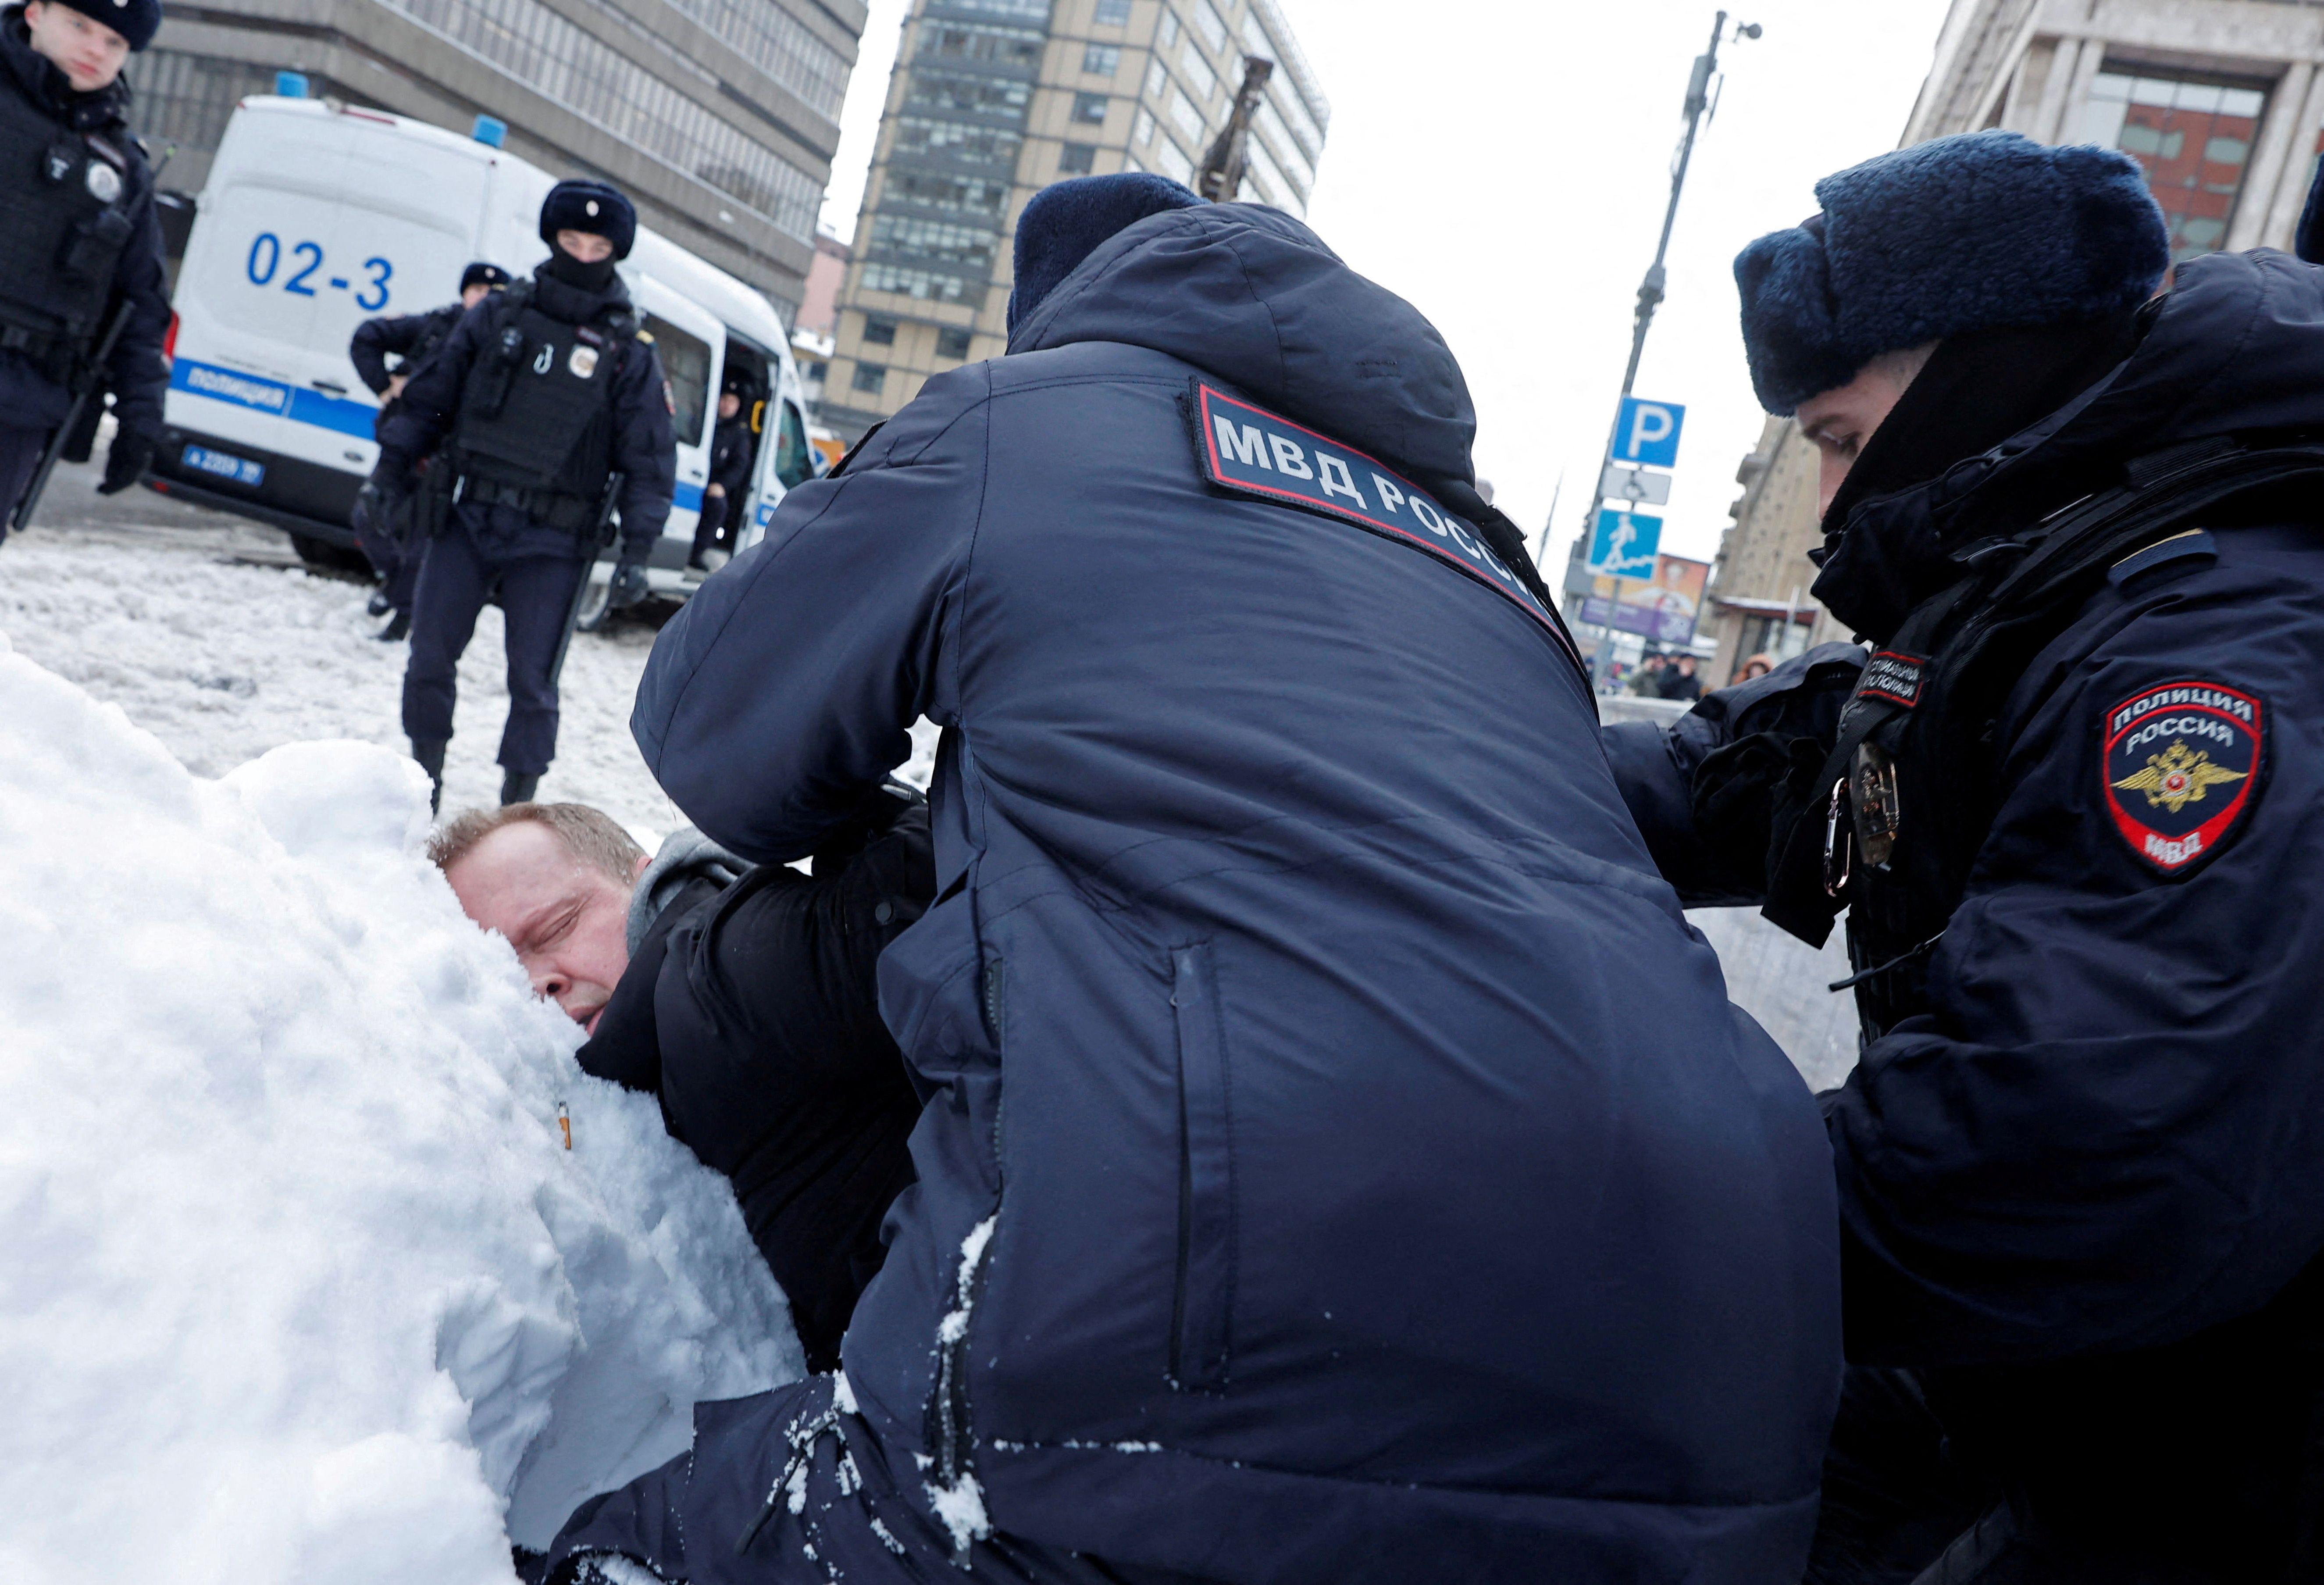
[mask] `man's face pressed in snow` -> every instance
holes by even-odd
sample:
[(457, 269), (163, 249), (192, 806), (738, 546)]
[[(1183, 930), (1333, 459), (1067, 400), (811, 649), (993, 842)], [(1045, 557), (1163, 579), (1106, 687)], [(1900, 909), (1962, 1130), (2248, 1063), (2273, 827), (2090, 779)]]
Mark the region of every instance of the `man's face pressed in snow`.
[(555, 829), (526, 819), (492, 832), (446, 870), (447, 878), (466, 913), (482, 927), (501, 933), (512, 945), (538, 995), (552, 1000), (590, 1033), (629, 962), (625, 928), (632, 889), (573, 855)]

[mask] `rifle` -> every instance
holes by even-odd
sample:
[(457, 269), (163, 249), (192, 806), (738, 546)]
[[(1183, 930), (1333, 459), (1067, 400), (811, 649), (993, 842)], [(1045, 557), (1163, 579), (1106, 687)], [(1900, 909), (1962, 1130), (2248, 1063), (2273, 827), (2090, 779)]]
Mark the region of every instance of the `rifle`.
[(585, 562), (566, 617), (550, 672), (549, 686), (553, 696), (560, 685), (562, 670), (581, 610), (591, 587), (593, 570), (604, 549), (613, 542), (616, 503), (624, 475), (617, 471), (608, 475), (587, 539), (589, 554)]
[(35, 469), (10, 516), (7, 526), (10, 532), (18, 532), (26, 528), (56, 465), (84, 413), (87, 404), (101, 385), (104, 366), (122, 335), (134, 304), (125, 298), (116, 307), (92, 355), (85, 362), (79, 380), (74, 384), (72, 406), (51, 437)]

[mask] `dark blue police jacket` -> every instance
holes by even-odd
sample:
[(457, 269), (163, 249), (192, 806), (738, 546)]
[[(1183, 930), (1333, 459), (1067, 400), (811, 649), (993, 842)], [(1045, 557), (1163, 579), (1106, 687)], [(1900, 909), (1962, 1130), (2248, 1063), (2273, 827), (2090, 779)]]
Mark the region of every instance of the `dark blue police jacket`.
[[(1848, 1330), (1851, 1358), (1919, 1365), (2028, 1362), (2163, 1345), (2261, 1307), (2324, 1247), (2324, 1027), (2317, 1013), (2324, 939), (2324, 536), (2282, 502), (2185, 523), (2188, 533), (2126, 559), (2023, 673), (1999, 720), (2005, 801), (1928, 967), (1931, 1009), (1872, 1043), (1829, 1107), (1848, 1248)], [(1850, 535), (1921, 511), (1967, 525), (1994, 499), (2057, 503), (2103, 484), (2126, 460), (2196, 439), (2324, 429), (2324, 271), (2262, 250), (2185, 263), (2137, 352), (2085, 397), (1934, 484), (1859, 508)], [(1705, 703), (1663, 742), (1629, 725), (1607, 729), (1624, 787), (1681, 891), (1692, 890), (1684, 779), (1720, 739), (1757, 731), (1831, 651)]]
[(934, 790), (938, 901), (881, 960), (881, 1009), (927, 1098), (885, 1267), (858, 1306), (843, 1359), (863, 1415), (935, 1504), (1048, 1544), (1229, 1581), (1796, 1579), (1840, 1367), (1830, 1156), (1808, 1094), (1775, 1045), (1726, 1000), (1718, 964), (1655, 871), (1597, 745), (1591, 696), (1556, 631), (1441, 501), (1468, 485), (1472, 415), (1459, 369), (1433, 327), (1279, 212), (1222, 205), (1150, 217), (1104, 244), (1016, 333), (1010, 355), (937, 376), (833, 478), (792, 492), (762, 543), (715, 576), (661, 634), (640, 690), (633, 731), (663, 787), (713, 838), (757, 861), (792, 860), (906, 753), (915, 716), (945, 727)]

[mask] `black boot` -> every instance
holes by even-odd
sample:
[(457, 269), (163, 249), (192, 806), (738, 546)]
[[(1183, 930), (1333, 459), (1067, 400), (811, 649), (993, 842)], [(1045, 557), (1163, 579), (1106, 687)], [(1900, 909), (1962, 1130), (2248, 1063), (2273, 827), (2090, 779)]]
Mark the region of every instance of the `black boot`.
[(411, 744), (412, 758), (429, 776), (431, 782), (430, 814), (439, 814), (443, 785), (443, 768), (447, 744), (443, 742), (424, 742), (414, 740)]
[(502, 806), (532, 801), (540, 781), (539, 775), (512, 771), (505, 772), (500, 800)]
[(367, 614), (374, 618), (385, 615), (391, 608), (391, 604), (386, 594), (383, 593), (374, 593), (367, 604)]
[(407, 638), (411, 624), (408, 613), (396, 612), (386, 626), (374, 635), (376, 640), (383, 642), (398, 642)]

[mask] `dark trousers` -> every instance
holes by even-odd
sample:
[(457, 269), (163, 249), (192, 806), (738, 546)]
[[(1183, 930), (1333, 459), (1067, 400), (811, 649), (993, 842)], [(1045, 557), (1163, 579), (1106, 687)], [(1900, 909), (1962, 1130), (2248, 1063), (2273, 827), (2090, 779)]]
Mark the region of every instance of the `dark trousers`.
[(420, 497), (415, 493), (405, 496), (391, 517), (382, 519), (367, 510), (358, 511), (353, 523), (360, 549), (383, 580), (383, 596), (394, 611), (408, 616), (411, 613), (415, 587), (429, 542), (417, 530)]
[(1816, 1585), (2289, 1585), (2324, 1579), (2324, 1261), (2318, 1262), (2262, 1311), (2161, 1349), (2033, 1366), (1904, 1372), (1849, 1369), (1825, 1472), (1824, 1507), (1807, 1580)]
[(481, 548), (462, 513), (456, 518), (428, 548), (414, 590), (409, 659), (402, 698), (403, 731), (415, 742), (448, 742), (453, 734), (457, 663), (471, 638), (477, 616), (496, 586), (503, 611), (510, 707), (497, 760), (508, 771), (539, 776), (554, 758), (558, 716), (558, 685), (551, 672), (575, 594), (588, 564), (576, 555), (520, 554), (502, 558)]
[(53, 433), (53, 429), (0, 427), (0, 540), (5, 540), (10, 521)]
[(821, 1376), (752, 1397), (696, 1405), (693, 1450), (630, 1485), (582, 1505), (550, 1547), (546, 1577), (554, 1583), (569, 1578), (575, 1558), (607, 1553), (648, 1562), (664, 1578), (700, 1585), (865, 1585), (1006, 1581), (1012, 1585), (1202, 1585), (1185, 1576), (1111, 1567), (1080, 1554), (994, 1534), (956, 1554), (953, 1539), (903, 1495), (906, 1481), (916, 1490), (927, 1478), (902, 1454), (891, 1455), (862, 1417), (834, 1406), (835, 1377)]
[(715, 548), (732, 551), (733, 536), (725, 530), (731, 510), (732, 498), (724, 495), (713, 496), (706, 493), (702, 502), (696, 529), (688, 560), (699, 560), (709, 548)]

